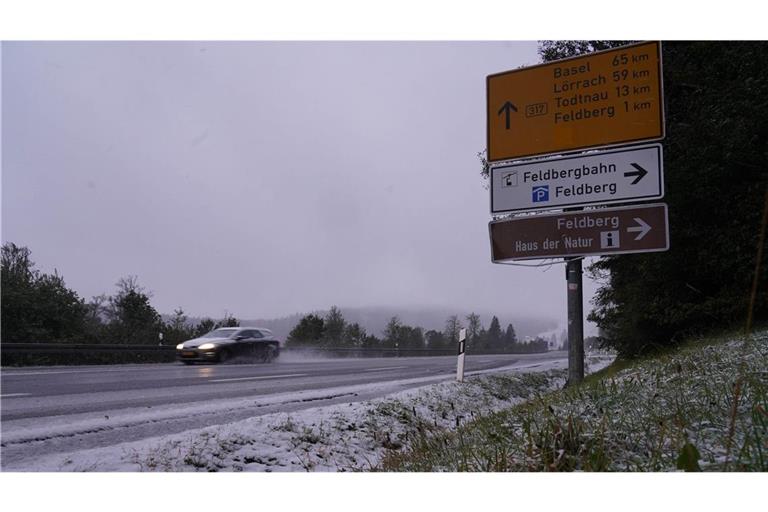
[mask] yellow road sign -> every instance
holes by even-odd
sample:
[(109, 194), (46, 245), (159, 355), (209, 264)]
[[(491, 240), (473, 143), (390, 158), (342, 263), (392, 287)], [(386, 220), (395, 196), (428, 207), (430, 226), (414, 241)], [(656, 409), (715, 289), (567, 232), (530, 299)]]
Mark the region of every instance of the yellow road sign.
[(487, 76), (487, 129), (488, 161), (496, 161), (664, 138), (663, 93), (661, 66), (661, 46), (659, 42), (646, 42)]

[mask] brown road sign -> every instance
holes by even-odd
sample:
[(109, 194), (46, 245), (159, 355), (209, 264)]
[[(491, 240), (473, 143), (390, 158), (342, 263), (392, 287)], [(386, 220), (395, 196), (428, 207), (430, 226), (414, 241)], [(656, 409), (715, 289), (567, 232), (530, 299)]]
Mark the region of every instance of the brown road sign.
[(669, 247), (667, 204), (656, 204), (520, 217), (489, 223), (492, 258), (493, 262), (578, 256), (605, 255), (666, 251)]
[(661, 64), (661, 46), (659, 42), (647, 42), (487, 76), (487, 135), (488, 161), (496, 161), (664, 138), (663, 95)]

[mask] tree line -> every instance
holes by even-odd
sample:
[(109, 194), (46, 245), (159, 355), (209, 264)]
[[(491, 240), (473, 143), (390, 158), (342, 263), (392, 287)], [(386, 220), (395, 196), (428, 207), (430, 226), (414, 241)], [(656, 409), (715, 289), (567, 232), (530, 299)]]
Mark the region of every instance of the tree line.
[[(334, 305), (324, 317), (316, 314), (309, 314), (303, 317), (289, 334), (285, 345), (289, 347), (328, 347), (374, 349), (422, 349), (451, 351), (457, 349), (461, 329), (465, 328), (458, 315), (448, 316), (443, 331), (406, 325), (395, 315), (388, 322), (380, 338), (369, 333), (357, 323), (346, 322), (339, 308)], [(472, 313), (466, 316), (466, 352), (523, 353), (544, 352), (548, 350), (548, 341), (541, 338), (529, 341), (519, 341), (511, 322), (503, 332), (498, 318), (494, 315), (488, 328), (483, 327), (479, 315)]]
[(2, 341), (33, 343), (56, 342), (116, 344), (160, 344), (173, 345), (223, 326), (239, 326), (239, 321), (230, 315), (218, 320), (206, 318), (192, 324), (181, 308), (176, 309), (170, 318), (164, 319), (150, 303), (151, 295), (138, 282), (136, 275), (120, 278), (112, 295), (103, 294), (86, 301), (66, 285), (62, 276), (56, 271), (52, 274), (46, 274), (36, 269), (29, 249), (9, 242), (3, 244), (0, 261), (0, 292)]
[[(47, 274), (36, 269), (29, 249), (9, 242), (3, 244), (0, 260), (0, 292), (2, 341), (8, 343), (44, 343), (48, 342), (176, 346), (180, 342), (200, 336), (216, 328), (240, 326), (239, 320), (230, 315), (218, 320), (207, 318), (192, 323), (180, 307), (169, 317), (163, 318), (151, 304), (151, 296), (134, 276), (119, 278), (113, 295), (101, 294), (87, 301), (67, 286), (60, 273)], [(286, 341), (288, 346), (386, 349), (390, 348), (456, 350), (460, 330), (465, 327), (457, 315), (448, 317), (443, 331), (424, 329), (403, 324), (396, 316), (390, 319), (381, 338), (369, 333), (360, 324), (347, 322), (338, 307), (333, 306), (325, 316), (314, 314), (305, 315), (292, 330)], [(546, 351), (548, 343), (542, 339), (524, 342), (518, 340), (512, 323), (502, 332), (498, 318), (494, 316), (488, 329), (483, 328), (479, 316), (473, 313), (467, 316), (467, 351), (521, 353)], [(103, 356), (98, 362), (117, 362), (116, 358)]]

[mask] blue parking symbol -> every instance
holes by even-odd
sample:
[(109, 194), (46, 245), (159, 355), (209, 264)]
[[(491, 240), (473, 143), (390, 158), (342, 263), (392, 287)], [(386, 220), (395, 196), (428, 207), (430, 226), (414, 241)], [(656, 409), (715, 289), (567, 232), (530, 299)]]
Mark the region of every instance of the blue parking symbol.
[(532, 189), (532, 201), (535, 203), (549, 201), (549, 189), (547, 184), (542, 186), (534, 186)]

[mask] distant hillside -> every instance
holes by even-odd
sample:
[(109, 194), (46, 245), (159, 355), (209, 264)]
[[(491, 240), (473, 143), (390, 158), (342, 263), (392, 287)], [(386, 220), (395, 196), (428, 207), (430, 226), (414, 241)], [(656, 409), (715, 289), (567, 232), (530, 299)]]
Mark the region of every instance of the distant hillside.
[[(467, 324), (465, 317), (471, 312), (457, 309), (376, 307), (340, 307), (344, 318), (349, 322), (358, 323), (365, 328), (367, 332), (380, 337), (387, 323), (392, 316), (396, 316), (405, 324), (426, 329), (443, 330), (447, 318), (452, 315), (458, 315), (463, 324)], [(492, 317), (496, 313), (503, 330), (510, 322), (514, 326), (518, 339), (557, 329), (558, 325), (557, 320), (544, 318), (529, 318), (510, 314), (475, 311), (480, 316), (482, 324), (487, 329)], [(265, 327), (271, 329), (278, 338), (285, 339), (293, 328), (307, 312), (274, 319), (240, 319), (242, 325), (249, 325)], [(312, 312), (321, 316), (326, 316), (327, 310)]]

